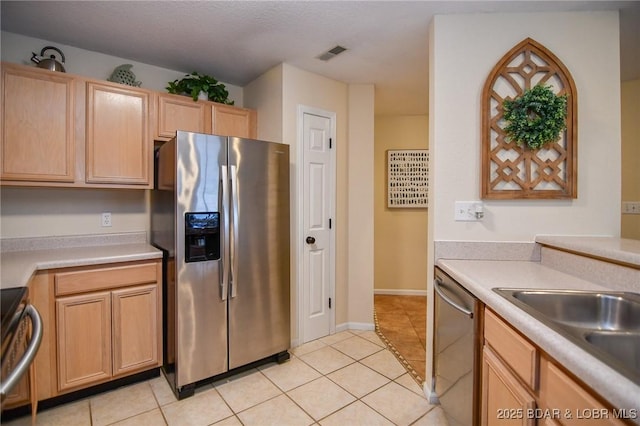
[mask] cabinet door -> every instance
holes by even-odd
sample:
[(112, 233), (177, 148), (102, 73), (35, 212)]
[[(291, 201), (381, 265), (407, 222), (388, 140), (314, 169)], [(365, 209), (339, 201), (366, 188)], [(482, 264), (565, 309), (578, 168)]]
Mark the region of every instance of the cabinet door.
[(57, 349), (58, 363), (58, 389), (62, 391), (67, 389), (102, 382), (111, 378), (111, 300), (109, 291), (83, 295), (60, 298), (56, 300)]
[(181, 130), (202, 133), (211, 133), (211, 117), (209, 113), (210, 105), (203, 102), (194, 102), (191, 97), (167, 94), (169, 95), (158, 95), (158, 116), (156, 134), (156, 140), (168, 140), (176, 136), (176, 130)]
[(156, 284), (148, 285), (112, 291), (113, 316), (113, 370), (114, 376), (126, 374), (139, 370), (160, 365), (160, 346), (161, 320), (159, 316), (159, 296)]
[(62, 73), (18, 67), (2, 63), (2, 143), (2, 160), (0, 164), (0, 176), (2, 180), (13, 180), (47, 182), (73, 182), (75, 171), (75, 133), (74, 129), (75, 91), (75, 79)]
[(626, 424), (620, 419), (616, 418), (615, 414), (588, 391), (566, 374), (556, 365), (543, 357), (541, 361), (540, 394), (543, 408), (560, 410), (559, 423), (563, 425), (590, 426), (621, 425)]
[(255, 139), (257, 135), (257, 128), (256, 111), (249, 109), (236, 107), (220, 104), (213, 104), (212, 119), (212, 133), (225, 136), (233, 136), (245, 138), (251, 138)]
[(87, 86), (86, 137), (86, 183), (102, 183), (144, 185), (149, 187), (151, 180), (150, 170), (152, 150), (152, 141), (150, 137), (150, 118), (151, 93), (141, 89), (128, 88), (122, 85), (88, 81)]
[(524, 386), (519, 383), (509, 370), (489, 348), (485, 346), (483, 350), (482, 379), (481, 424), (485, 426), (498, 425), (535, 425), (535, 418), (528, 414), (536, 405), (534, 397), (529, 394)]

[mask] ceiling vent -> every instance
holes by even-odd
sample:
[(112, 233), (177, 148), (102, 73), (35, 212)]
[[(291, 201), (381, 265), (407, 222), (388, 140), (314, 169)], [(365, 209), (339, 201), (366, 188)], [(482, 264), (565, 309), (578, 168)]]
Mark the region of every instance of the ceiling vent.
[(320, 54), (322, 55), (317, 56), (318, 59), (325, 61), (327, 61), (333, 58), (339, 54), (347, 50), (347, 49), (343, 47), (338, 45), (324, 53)]

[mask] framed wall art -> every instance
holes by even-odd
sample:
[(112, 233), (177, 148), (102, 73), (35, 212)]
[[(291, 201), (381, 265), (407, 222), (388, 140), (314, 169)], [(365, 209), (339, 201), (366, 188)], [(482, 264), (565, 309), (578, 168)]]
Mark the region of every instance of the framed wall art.
[(428, 190), (429, 150), (387, 150), (387, 208), (428, 208)]
[(575, 83), (568, 69), (552, 52), (531, 38), (527, 38), (507, 52), (495, 66), (486, 81), (482, 93), (481, 199), (577, 199), (577, 92)]

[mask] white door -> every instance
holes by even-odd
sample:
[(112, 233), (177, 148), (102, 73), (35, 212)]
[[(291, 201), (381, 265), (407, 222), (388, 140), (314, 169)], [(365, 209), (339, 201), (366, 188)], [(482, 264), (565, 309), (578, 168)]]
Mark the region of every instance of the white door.
[(302, 108), (302, 163), (302, 227), (300, 235), (303, 255), (302, 262), (302, 313), (303, 317), (301, 335), (303, 343), (328, 335), (335, 332), (335, 309), (334, 290), (335, 262), (334, 258), (335, 248), (334, 238), (335, 230), (334, 215), (335, 207), (335, 156), (334, 129), (335, 118), (333, 114), (306, 108)]

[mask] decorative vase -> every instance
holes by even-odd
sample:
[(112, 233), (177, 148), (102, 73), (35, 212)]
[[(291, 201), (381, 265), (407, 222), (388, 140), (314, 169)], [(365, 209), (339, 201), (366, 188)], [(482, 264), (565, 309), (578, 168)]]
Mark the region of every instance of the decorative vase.
[(198, 95), (198, 99), (201, 100), (208, 100), (208, 93), (204, 91), (200, 91)]

